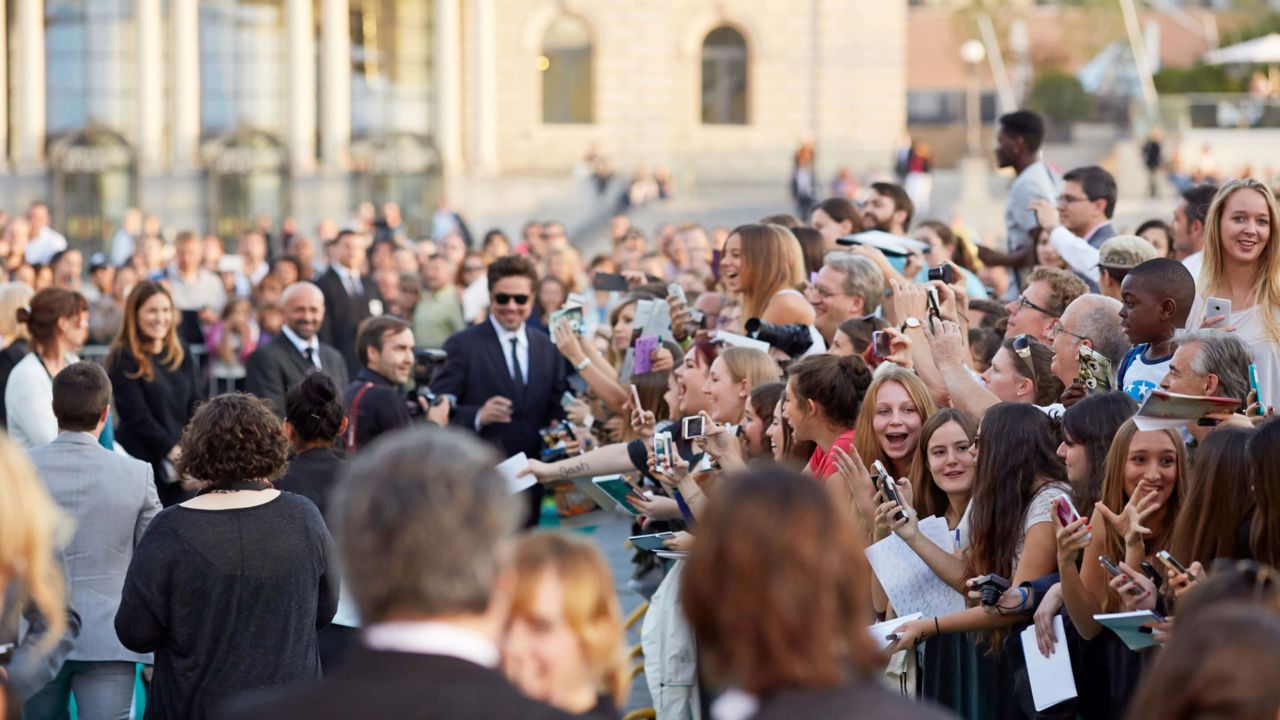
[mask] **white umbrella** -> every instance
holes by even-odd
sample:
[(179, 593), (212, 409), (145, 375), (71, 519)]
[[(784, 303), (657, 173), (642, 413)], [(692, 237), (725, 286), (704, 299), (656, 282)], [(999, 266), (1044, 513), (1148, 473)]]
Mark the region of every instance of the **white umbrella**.
[(1213, 65), (1236, 64), (1269, 64), (1269, 79), (1273, 93), (1277, 89), (1280, 79), (1280, 33), (1272, 33), (1267, 35), (1208, 52), (1203, 57), (1204, 61)]

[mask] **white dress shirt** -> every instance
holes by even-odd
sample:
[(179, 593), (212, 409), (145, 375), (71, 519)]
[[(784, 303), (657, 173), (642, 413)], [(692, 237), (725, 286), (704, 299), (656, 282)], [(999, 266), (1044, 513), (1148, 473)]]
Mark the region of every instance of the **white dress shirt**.
[(453, 657), (487, 668), (497, 668), (499, 660), (499, 652), (492, 640), (478, 632), (447, 623), (427, 621), (394, 621), (372, 625), (364, 631), (364, 643), (373, 650)]
[(529, 343), (525, 323), (513, 331), (505, 330), (491, 314), (489, 319), (498, 337), (503, 353), (509, 377), (514, 377), (514, 370), (511, 353), (511, 340), (513, 336), (517, 341), (517, 355), (521, 366), (523, 383), (527, 386), (529, 375)]
[(282, 331), (285, 336), (305, 358), (307, 349), (312, 350), (312, 355), (313, 363), (317, 369), (323, 369), (319, 350), (320, 346), (318, 339), (314, 334), (309, 340), (304, 340), (293, 331), (286, 324), (281, 327)]
[(1082, 239), (1063, 226), (1059, 226), (1050, 233), (1051, 244), (1072, 270), (1096, 283), (1100, 282), (1100, 273), (1098, 266), (1101, 250), (1089, 244), (1089, 239), (1095, 235), (1098, 230), (1110, 223), (1104, 222), (1095, 227)]
[(363, 284), (359, 277), (349, 269), (340, 264), (335, 262), (331, 266), (340, 279), (348, 295), (352, 297), (363, 293)]

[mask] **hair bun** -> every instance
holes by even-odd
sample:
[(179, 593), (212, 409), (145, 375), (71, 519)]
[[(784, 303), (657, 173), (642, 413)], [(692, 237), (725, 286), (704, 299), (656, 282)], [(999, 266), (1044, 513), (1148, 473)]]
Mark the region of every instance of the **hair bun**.
[(336, 400), (338, 392), (334, 380), (326, 373), (318, 370), (309, 373), (302, 383), (303, 392), (316, 403), (323, 404)]

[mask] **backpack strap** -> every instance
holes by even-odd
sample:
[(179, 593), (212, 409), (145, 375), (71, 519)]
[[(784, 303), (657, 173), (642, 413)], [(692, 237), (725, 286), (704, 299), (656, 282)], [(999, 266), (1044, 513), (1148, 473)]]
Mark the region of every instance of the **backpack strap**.
[(375, 384), (371, 382), (365, 382), (355, 395), (349, 413), (349, 424), (345, 446), (346, 452), (354, 454), (357, 450), (357, 431), (359, 403), (368, 390)]

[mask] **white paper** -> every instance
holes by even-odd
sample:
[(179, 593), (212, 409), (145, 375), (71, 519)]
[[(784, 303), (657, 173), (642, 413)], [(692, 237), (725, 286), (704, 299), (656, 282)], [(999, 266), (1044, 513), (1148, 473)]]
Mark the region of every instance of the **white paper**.
[(759, 350), (767, 353), (770, 348), (769, 343), (756, 339), (730, 332), (717, 330), (715, 334), (715, 341), (720, 342), (731, 347), (740, 347)]
[(521, 452), (509, 458), (495, 467), (497, 471), (507, 482), (510, 494), (516, 494), (538, 483), (536, 477), (531, 474), (521, 477), (517, 477), (518, 473), (529, 467), (529, 461), (525, 453)]
[(908, 255), (913, 251), (918, 252), (926, 252), (929, 248), (926, 244), (914, 238), (876, 230), (870, 230), (846, 236), (839, 238), (838, 243), (842, 245), (857, 244), (867, 245), (879, 249), (886, 254), (900, 257)]
[(898, 628), (907, 623), (921, 618), (921, 613), (912, 613), (912, 614), (887, 620), (883, 622), (875, 624), (869, 627), (869, 631), (879, 650), (883, 650), (889, 647), (893, 643), (886, 638)]
[(1056, 642), (1054, 650), (1047, 659), (1042, 655), (1037, 642), (1035, 625), (1029, 626), (1021, 634), (1022, 647), (1036, 711), (1042, 711), (1063, 701), (1078, 697), (1066, 641), (1062, 615), (1053, 617), (1053, 630)]
[(1159, 621), (1155, 614), (1148, 610), (1094, 615), (1094, 619), (1117, 634), (1130, 650), (1138, 651), (1158, 645), (1151, 633), (1140, 630), (1141, 626)]
[[(899, 616), (920, 612), (923, 617), (937, 617), (965, 609), (965, 603), (962, 595), (939, 579), (920, 557), (894, 533), (866, 549), (867, 559)], [(954, 534), (950, 531), (944, 518), (930, 517), (919, 521), (919, 530), (926, 537), (948, 553), (952, 553), (954, 548)]]
[(1187, 425), (1193, 421), (1186, 419), (1168, 418), (1146, 417), (1136, 414), (1133, 418), (1135, 425), (1139, 431), (1145, 432), (1168, 429), (1173, 429)]

